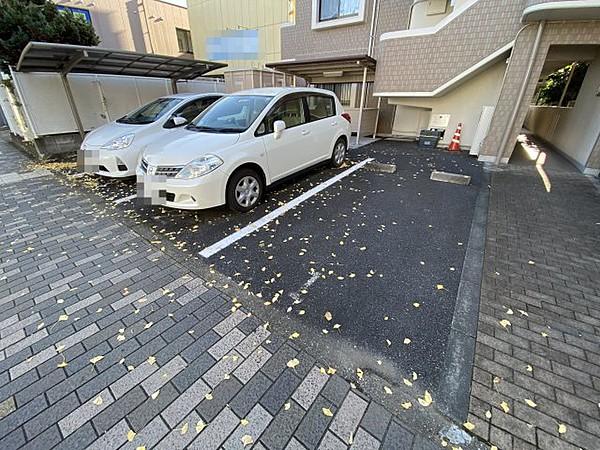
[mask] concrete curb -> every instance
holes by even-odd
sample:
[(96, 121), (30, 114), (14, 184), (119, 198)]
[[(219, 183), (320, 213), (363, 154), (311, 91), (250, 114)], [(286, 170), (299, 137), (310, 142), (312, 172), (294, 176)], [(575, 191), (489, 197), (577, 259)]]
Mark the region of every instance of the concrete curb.
[(480, 297), (484, 257), (489, 196), (489, 189), (490, 173), (484, 170), (480, 190), (477, 198), (463, 266), (451, 328), (445, 361), (446, 373), (439, 386), (439, 391), (444, 393), (444, 397), (439, 403), (440, 410), (457, 423), (462, 423), (466, 420), (469, 409), (469, 403), (479, 312)]

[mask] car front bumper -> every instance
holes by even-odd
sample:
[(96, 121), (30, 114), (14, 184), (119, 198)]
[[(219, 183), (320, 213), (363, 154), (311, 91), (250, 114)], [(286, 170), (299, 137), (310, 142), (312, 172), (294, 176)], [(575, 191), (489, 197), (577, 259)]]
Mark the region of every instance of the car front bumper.
[(83, 144), (80, 150), (82, 168), (82, 172), (93, 173), (103, 176), (117, 178), (136, 176), (136, 167), (140, 151), (130, 148), (119, 150), (105, 150), (94, 147), (87, 146)]
[(137, 196), (142, 199), (144, 203), (164, 206), (172, 208), (191, 210), (205, 209), (220, 206), (225, 203), (225, 187), (227, 178), (223, 172), (218, 169), (206, 175), (192, 179), (180, 179), (158, 175), (151, 175), (144, 172), (139, 166), (136, 171), (137, 181)]

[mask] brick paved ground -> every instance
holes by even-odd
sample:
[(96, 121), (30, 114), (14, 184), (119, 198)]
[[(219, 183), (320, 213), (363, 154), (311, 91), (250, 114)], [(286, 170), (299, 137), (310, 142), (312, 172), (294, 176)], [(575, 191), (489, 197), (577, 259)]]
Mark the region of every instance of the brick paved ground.
[[(387, 449), (432, 448), (433, 444), (407, 430), (386, 408), (371, 400), (337, 374), (322, 373), (322, 363), (236, 305), (234, 301), (116, 220), (85, 194), (71, 190), (50, 173), (25, 169), (23, 156), (0, 139), (1, 182), (0, 197), (0, 449), (7, 450), (17, 448), (166, 448), (231, 449), (244, 447), (243, 439), (253, 439), (258, 450), (345, 449)], [(295, 367), (287, 367), (296, 357), (300, 363)]]
[[(551, 185), (549, 194), (535, 168), (516, 167), (493, 174), (479, 324), (469, 419), (475, 426), (473, 432), (502, 449), (572, 449), (581, 448), (593, 450), (600, 448), (600, 194), (588, 179), (563, 164), (557, 164), (547, 172)], [(504, 414), (502, 402), (509, 411)]]

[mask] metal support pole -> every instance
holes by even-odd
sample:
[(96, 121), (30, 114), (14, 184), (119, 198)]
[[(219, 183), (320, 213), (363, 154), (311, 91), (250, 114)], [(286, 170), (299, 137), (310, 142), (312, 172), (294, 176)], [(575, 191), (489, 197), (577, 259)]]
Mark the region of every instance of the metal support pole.
[(366, 92), (366, 85), (367, 71), (367, 67), (364, 67), (363, 72), (363, 77), (361, 91), (361, 95), (359, 111), (359, 116), (357, 126), (356, 145), (358, 146), (359, 144), (363, 112), (364, 107)]
[(66, 73), (61, 73), (61, 78), (65, 91), (70, 108), (78, 130), (81, 137), (83, 140), (85, 133), (81, 119), (79, 114), (77, 108)]
[(376, 135), (378, 126), (380, 111), (381, 101), (381, 97), (378, 97), (377, 110), (375, 123), (373, 135), (373, 138), (376, 138)]
[(172, 94), (177, 94), (178, 92), (177, 83), (177, 79), (171, 79)]

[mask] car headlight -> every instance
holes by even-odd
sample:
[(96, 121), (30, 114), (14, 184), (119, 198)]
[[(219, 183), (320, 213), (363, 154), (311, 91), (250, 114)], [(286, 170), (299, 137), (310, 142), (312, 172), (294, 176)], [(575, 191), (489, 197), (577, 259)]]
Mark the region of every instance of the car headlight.
[(199, 158), (195, 159), (183, 167), (183, 169), (174, 177), (181, 179), (190, 179), (200, 177), (213, 171), (223, 164), (223, 162), (219, 157), (212, 155), (207, 155)]
[(127, 134), (112, 140), (108, 142), (101, 146), (102, 149), (109, 150), (118, 150), (126, 148), (130, 146), (134, 138), (134, 134)]

